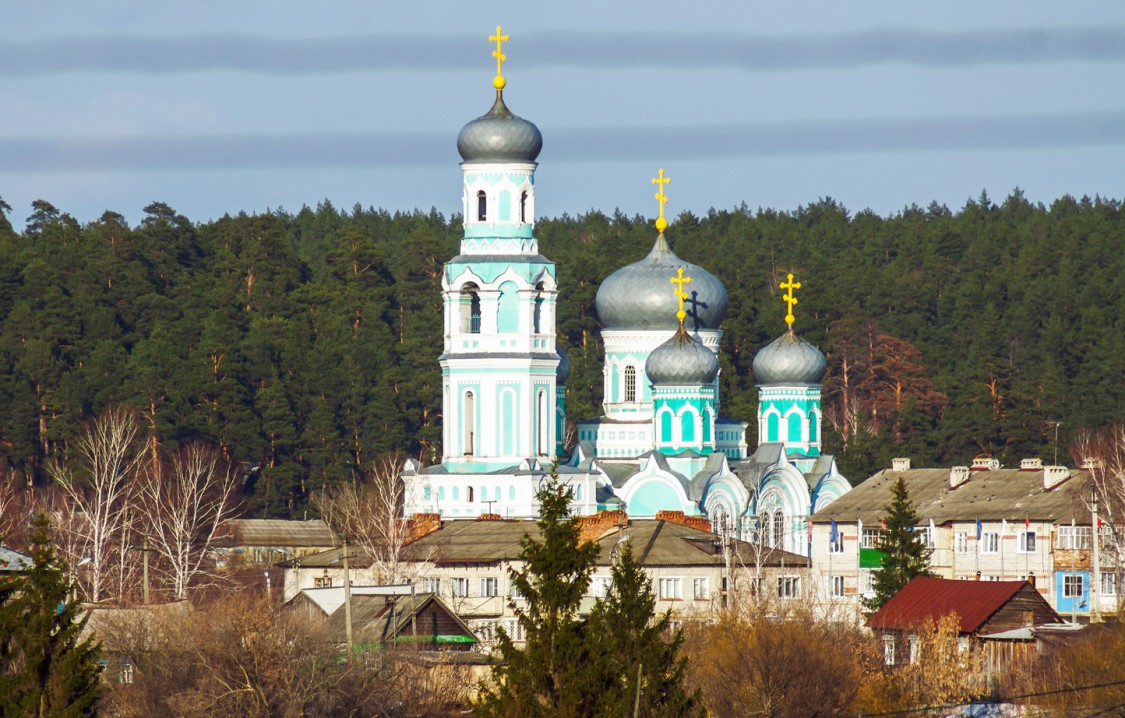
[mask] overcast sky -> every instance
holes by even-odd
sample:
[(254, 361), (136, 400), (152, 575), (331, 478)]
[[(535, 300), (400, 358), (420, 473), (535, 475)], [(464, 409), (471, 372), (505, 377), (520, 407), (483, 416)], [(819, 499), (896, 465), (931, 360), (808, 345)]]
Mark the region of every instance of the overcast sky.
[(529, 2), (294, 2), (290, 0), (203, 0), (175, 3), (75, 2), (10, 3), (4, 10), (0, 46), (0, 196), (13, 206), (12, 221), (21, 228), (34, 199), (43, 198), (86, 223), (113, 209), (137, 223), (149, 201), (160, 200), (198, 222), (241, 211), (292, 210), (328, 199), (336, 205), (459, 212), (460, 176), (455, 141), (460, 126), (490, 108), (495, 67), (487, 37), (501, 23), (512, 39), (505, 45), (508, 106), (540, 127), (545, 139), (537, 179), (537, 211), (545, 217), (599, 210), (655, 214), (650, 181), (660, 167), (670, 176), (668, 214), (747, 205), (789, 210), (828, 196), (857, 211), (868, 208), (885, 215), (936, 200), (955, 210), (984, 189), (998, 202), (1019, 186), (1030, 200), (1047, 203), (1064, 194), (1125, 198), (1125, 3), (828, 1), (687, 3), (682, 0)]

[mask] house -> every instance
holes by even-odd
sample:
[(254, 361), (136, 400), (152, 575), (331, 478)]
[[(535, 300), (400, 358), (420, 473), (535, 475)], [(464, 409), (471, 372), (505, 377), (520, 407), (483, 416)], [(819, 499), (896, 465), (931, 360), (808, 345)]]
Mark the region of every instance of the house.
[(950, 615), (956, 616), (959, 650), (982, 650), (985, 655), (985, 666), (989, 675), (1000, 672), (1034, 655), (1037, 649), (1034, 628), (1059, 624), (1061, 619), (1039, 592), (1027, 581), (1002, 581), (990, 582), (954, 580), (920, 575), (911, 581), (868, 619), (866, 625), (883, 638), (885, 662), (890, 665), (925, 661), (925, 655), (919, 655), (919, 634), (935, 625), (938, 620)]
[(302, 521), (274, 519), (236, 519), (226, 523), (227, 532), (219, 542), (215, 552), (220, 561), (239, 557), (242, 561), (267, 565), (323, 551), (338, 544), (337, 536), (323, 520)]
[(971, 466), (911, 469), (909, 459), (895, 459), (891, 469), (879, 472), (812, 516), (811, 557), (817, 602), (822, 611), (844, 614), (860, 621), (862, 598), (872, 595), (872, 574), (883, 558), (878, 546), (882, 518), (896, 480), (901, 477), (920, 520), (918, 529), (931, 552), (931, 572), (943, 578), (976, 581), (1027, 581), (1060, 614), (1087, 618), (1116, 611), (1119, 567), (1117, 543), (1121, 538), (1106, 524), (1095, 547), (1092, 526), (1100, 521), (1092, 513), (1093, 480), (1090, 470), (1044, 465), (1037, 459), (1025, 459), (1018, 468), (1003, 468), (993, 459), (976, 459)]
[(6, 547), (0, 546), (0, 576), (20, 574), (30, 571), (33, 566), (33, 562), (30, 556), (20, 553)]
[[(335, 613), (345, 603), (345, 588), (341, 580), (338, 586), (304, 589), (285, 603), (284, 610), (312, 619), (326, 619)], [(414, 587), (408, 584), (402, 585), (374, 586), (370, 585), (351, 585), (349, 590), (352, 597), (363, 596), (401, 596), (414, 594)]]
[[(596, 541), (600, 548), (582, 611), (587, 611), (609, 590), (612, 566), (619, 544), (628, 541), (652, 582), (658, 612), (670, 611), (674, 621), (701, 620), (715, 615), (721, 608), (743, 600), (796, 601), (804, 597), (808, 561), (804, 556), (715, 535), (707, 520), (677, 512), (661, 512), (656, 519), (630, 519), (624, 511), (609, 511), (579, 518), (583, 540)], [(419, 592), (437, 594), (477, 634), (484, 649), (490, 648), (501, 625), (516, 642), (523, 641), (515, 610), (522, 600), (511, 584), (509, 572), (522, 569), (521, 542), (525, 535), (539, 537), (537, 523), (529, 520), (510, 520), (487, 516), (478, 521), (450, 520), (440, 522), (436, 529), (406, 546), (402, 558)], [(283, 563), (286, 601), (309, 588), (342, 586), (343, 567), (339, 548)], [(349, 569), (354, 583), (371, 582), (370, 560), (354, 552), (349, 554)]]
[[(398, 595), (354, 595), (351, 600), (351, 617), (354, 642), (362, 647), (383, 647), (403, 643), (424, 650), (448, 650), (463, 651), (471, 649), (478, 642), (473, 632), (439, 597), (431, 593)], [(328, 626), (334, 638), (343, 642), (346, 635), (346, 611), (341, 607), (328, 617)]]

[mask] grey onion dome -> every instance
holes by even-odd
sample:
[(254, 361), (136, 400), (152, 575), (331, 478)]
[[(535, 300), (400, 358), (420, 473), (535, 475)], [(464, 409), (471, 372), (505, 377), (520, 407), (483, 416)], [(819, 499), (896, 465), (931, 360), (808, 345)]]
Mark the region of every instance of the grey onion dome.
[(679, 326), (676, 314), (680, 304), (669, 281), (680, 267), (692, 281), (684, 287), (689, 296), (684, 305), (687, 316), (685, 323), (689, 331), (717, 329), (725, 315), (729, 297), (721, 281), (705, 269), (681, 259), (671, 250), (661, 232), (651, 251), (644, 259), (618, 269), (602, 282), (596, 296), (596, 310), (604, 328), (632, 330), (666, 329), (673, 330)]
[(457, 141), (458, 151), (465, 162), (534, 162), (542, 149), (542, 136), (536, 125), (511, 113), (504, 103), (502, 93), (498, 91), (496, 101), (488, 113), (466, 124), (460, 131)]
[(570, 375), (571, 371), (571, 363), (567, 354), (560, 348), (556, 347), (556, 351), (559, 357), (559, 363), (556, 369), (556, 386), (564, 386)]
[(796, 384), (819, 384), (823, 378), (827, 367), (825, 355), (814, 345), (806, 341), (789, 331), (759, 351), (753, 359), (752, 370), (757, 382), (762, 385), (775, 384), (785, 385)]
[(645, 364), (645, 371), (652, 385), (667, 386), (694, 386), (711, 384), (715, 379), (719, 369), (718, 361), (713, 352), (685, 331), (683, 327), (679, 327), (675, 335), (651, 352)]

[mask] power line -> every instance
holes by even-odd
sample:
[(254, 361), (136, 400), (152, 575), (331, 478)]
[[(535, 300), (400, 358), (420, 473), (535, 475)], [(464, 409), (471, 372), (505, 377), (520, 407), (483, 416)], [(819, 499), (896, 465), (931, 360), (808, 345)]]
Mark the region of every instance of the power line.
[[(1125, 685), (1125, 679), (1108, 683), (1071, 687), (1011, 696), (1000, 696), (987, 700), (991, 703), (1006, 703), (1053, 695), (1065, 694)], [(881, 716), (907, 715), (974, 705), (984, 701), (966, 701), (968, 702), (949, 703), (926, 707), (905, 709), (875, 713), (857, 714), (862, 718), (875, 718)], [(1125, 703), (1096, 712), (1085, 718), (1092, 718), (1124, 706)]]

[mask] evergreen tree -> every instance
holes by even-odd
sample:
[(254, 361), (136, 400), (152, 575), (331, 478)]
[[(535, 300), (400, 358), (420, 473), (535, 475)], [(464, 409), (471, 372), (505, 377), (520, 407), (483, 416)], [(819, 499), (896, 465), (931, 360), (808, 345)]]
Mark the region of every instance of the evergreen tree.
[(625, 718), (636, 715), (649, 717), (678, 716), (697, 716), (703, 714), (698, 693), (689, 695), (683, 683), (687, 659), (678, 655), (683, 638), (681, 630), (670, 631), (670, 615), (666, 613), (654, 619), (655, 598), (650, 580), (634, 556), (631, 543), (624, 543), (612, 571), (612, 585), (605, 598), (597, 602), (587, 621), (586, 635), (591, 646), (591, 657), (587, 665), (591, 674), (585, 682), (599, 697), (598, 715)]
[(596, 691), (584, 681), (588, 652), (583, 622), (579, 616), (580, 603), (587, 590), (598, 549), (593, 542), (580, 544), (580, 526), (568, 516), (572, 491), (560, 484), (555, 474), (536, 495), (540, 505), (539, 540), (526, 535), (521, 544), (522, 569), (510, 573), (512, 583), (524, 600), (515, 612), (526, 642), (523, 650), (518, 649), (504, 630), (500, 628), (497, 646), (502, 661), (493, 670), (493, 685), (482, 686), (482, 699), (475, 708), (478, 716), (508, 716), (521, 718), (593, 715), (600, 701)]
[(30, 573), (15, 585), (0, 586), (0, 715), (75, 718), (95, 715), (100, 692), (98, 680), (101, 668), (98, 663), (99, 646), (89, 637), (81, 637), (87, 620), (79, 614), (80, 607), (73, 597), (72, 584), (67, 580), (64, 569), (58, 565), (50, 539), (49, 520), (40, 513), (34, 521), (31, 556), (34, 564)]
[(882, 532), (879, 547), (883, 557), (880, 567), (873, 575), (874, 596), (864, 602), (868, 611), (876, 611), (917, 575), (930, 575), (929, 566), (930, 551), (926, 548), (921, 534), (915, 530), (920, 519), (910, 500), (904, 479), (900, 476), (892, 487), (892, 500), (885, 508), (885, 528)]

